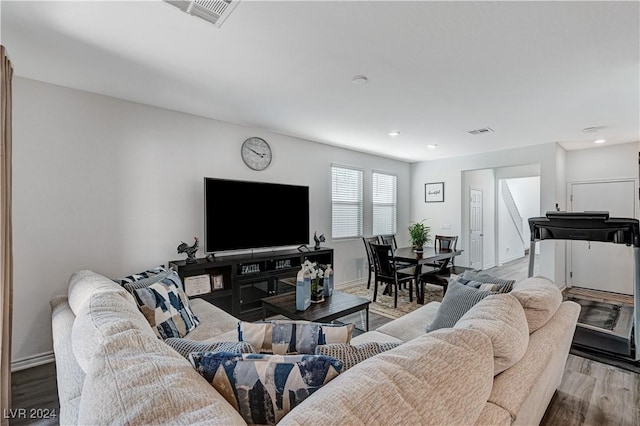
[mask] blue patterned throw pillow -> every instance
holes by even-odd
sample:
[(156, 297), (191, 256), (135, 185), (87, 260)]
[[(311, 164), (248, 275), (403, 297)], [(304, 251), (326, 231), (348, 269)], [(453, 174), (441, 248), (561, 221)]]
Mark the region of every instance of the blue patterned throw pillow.
[(132, 293), (141, 311), (158, 336), (163, 339), (174, 337), (184, 337), (199, 324), (199, 320), (192, 311), (188, 298), (182, 289), (181, 280), (174, 270), (169, 275), (157, 282), (142, 288), (131, 288)]
[(292, 409), (314, 392), (334, 378), (342, 371), (343, 363), (333, 357), (310, 355), (287, 355), (239, 354), (219, 352), (190, 353), (189, 359), (194, 367), (242, 416), (248, 424), (276, 424)]
[(313, 355), (317, 346), (334, 343), (350, 343), (355, 324), (340, 324), (318, 323), (306, 321), (286, 320), (275, 320), (255, 323), (240, 321), (238, 325), (238, 340), (249, 342), (257, 352), (280, 354), (308, 354)]

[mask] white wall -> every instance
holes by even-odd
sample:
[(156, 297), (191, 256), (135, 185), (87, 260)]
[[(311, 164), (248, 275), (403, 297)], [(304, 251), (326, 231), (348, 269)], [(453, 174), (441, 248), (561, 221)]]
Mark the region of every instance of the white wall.
[(605, 180), (626, 179), (630, 178), (634, 179), (638, 179), (638, 154), (640, 150), (640, 143), (635, 142), (623, 144), (594, 146), (595, 148), (579, 150), (567, 151), (566, 158), (566, 182), (572, 182)]
[[(558, 199), (558, 194), (564, 190), (564, 176), (558, 180), (558, 174), (563, 170), (564, 165), (555, 164), (559, 161), (564, 161), (564, 150), (555, 143), (540, 145), (425, 162), (411, 164), (411, 220), (429, 217), (432, 224), (450, 223), (452, 227), (449, 232), (454, 235), (461, 235), (463, 249), (468, 251), (468, 240), (462, 233), (462, 171), (538, 164), (540, 168), (541, 183), (540, 204), (542, 211), (554, 210), (556, 203), (565, 203)], [(563, 263), (556, 262), (556, 243), (551, 241), (541, 242), (541, 249), (539, 270), (540, 274), (556, 281), (558, 285), (564, 284), (564, 261), (563, 254), (557, 254)], [(445, 181), (445, 203), (424, 203), (424, 183)], [(562, 188), (558, 188), (559, 182), (562, 182)]]
[[(203, 176), (309, 185), (310, 189), (310, 240), (314, 230), (331, 235), (330, 166), (333, 161), (359, 167), (365, 170), (365, 205), (371, 208), (371, 169), (390, 171), (398, 176), (398, 228), (401, 233), (409, 221), (410, 166), (405, 163), (259, 130), (74, 90), (22, 78), (14, 78), (13, 132), (14, 238), (15, 279), (12, 358), (14, 362), (49, 354), (52, 348), (49, 300), (55, 295), (66, 294), (69, 276), (76, 270), (91, 269), (109, 277), (120, 277), (181, 257), (175, 250), (181, 239), (189, 243), (194, 236), (203, 236)], [(364, 275), (364, 250), (361, 239), (333, 242), (329, 237), (326, 245), (334, 248), (336, 280), (342, 283)], [(274, 151), (272, 164), (263, 172), (250, 171), (240, 159), (240, 144), (251, 135), (267, 139)], [(267, 223), (269, 214), (277, 213), (277, 203), (269, 206), (256, 206), (256, 221)], [(371, 234), (371, 215), (369, 211), (365, 217), (365, 234)], [(399, 240), (407, 240), (409, 235), (399, 235)]]

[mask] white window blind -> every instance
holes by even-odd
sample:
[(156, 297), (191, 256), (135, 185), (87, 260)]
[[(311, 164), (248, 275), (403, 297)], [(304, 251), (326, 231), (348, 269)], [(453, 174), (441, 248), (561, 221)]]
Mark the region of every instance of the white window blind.
[(361, 237), (363, 234), (363, 172), (360, 170), (336, 166), (332, 166), (332, 238), (338, 238)]
[(372, 192), (373, 204), (373, 224), (372, 235), (378, 235), (395, 234), (397, 229), (397, 176), (374, 172), (372, 176), (373, 194)]

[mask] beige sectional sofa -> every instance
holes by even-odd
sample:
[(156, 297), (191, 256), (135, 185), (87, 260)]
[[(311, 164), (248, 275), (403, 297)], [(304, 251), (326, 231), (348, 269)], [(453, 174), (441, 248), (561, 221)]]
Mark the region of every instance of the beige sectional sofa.
[[(284, 417), (280, 423), (301, 425), (390, 424), (528, 424), (539, 423), (562, 377), (579, 311), (578, 304), (563, 301), (555, 285), (546, 279), (532, 278), (515, 285), (512, 293), (488, 297), (468, 311), (455, 327), (424, 333), (438, 311), (439, 303), (432, 302), (375, 330), (353, 337), (352, 344), (373, 341), (406, 343), (359, 363), (322, 387)], [(52, 322), (60, 404), (60, 423), (67, 424), (246, 424), (236, 410), (192, 368), (191, 364), (156, 336), (128, 292), (114, 282), (91, 271), (80, 271), (71, 276), (68, 295), (52, 299)], [(185, 338), (205, 341), (237, 341), (237, 318), (201, 300), (193, 299), (191, 307), (202, 322)]]

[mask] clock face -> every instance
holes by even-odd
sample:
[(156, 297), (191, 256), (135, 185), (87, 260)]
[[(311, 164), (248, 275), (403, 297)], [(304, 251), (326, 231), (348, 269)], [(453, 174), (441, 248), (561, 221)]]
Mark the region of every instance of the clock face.
[(268, 167), (272, 159), (272, 153), (269, 144), (263, 139), (257, 137), (253, 137), (246, 140), (243, 144), (241, 150), (242, 159), (248, 167), (254, 170), (261, 171)]

